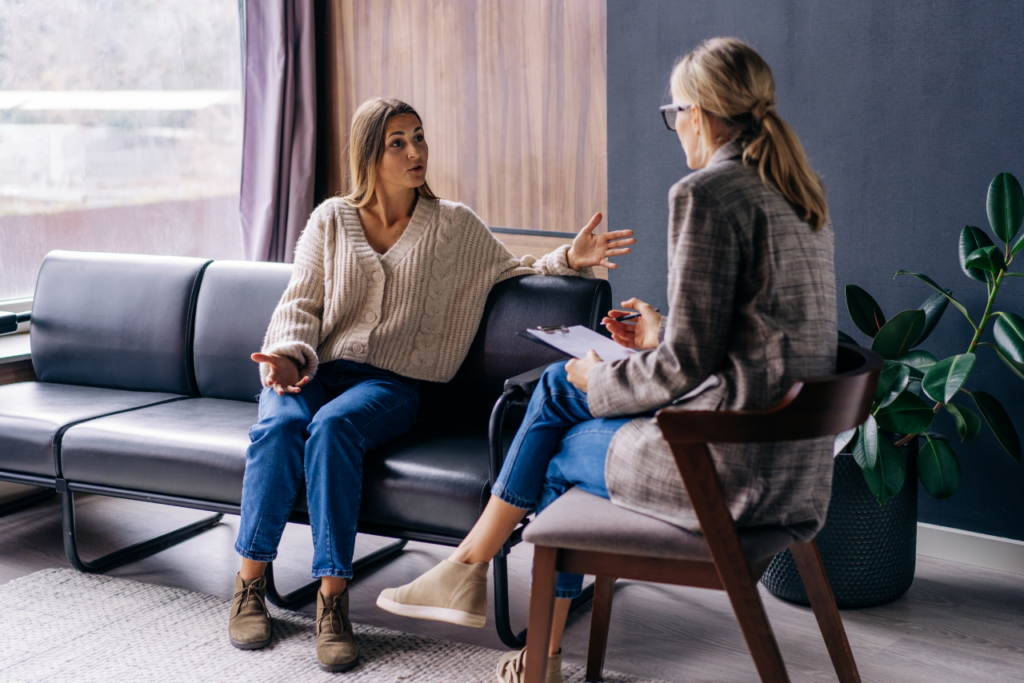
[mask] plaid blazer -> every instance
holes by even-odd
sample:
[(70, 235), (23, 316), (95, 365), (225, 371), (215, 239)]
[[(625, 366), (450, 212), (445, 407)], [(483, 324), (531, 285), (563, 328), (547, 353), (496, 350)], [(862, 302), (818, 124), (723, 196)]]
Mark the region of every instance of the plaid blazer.
[[(697, 410), (748, 410), (765, 408), (780, 399), (796, 379), (834, 374), (837, 332), (832, 225), (815, 233), (786, 199), (763, 184), (757, 171), (742, 164), (740, 142), (731, 142), (719, 149), (706, 167), (683, 178), (670, 189), (668, 237), (668, 314), (662, 321), (662, 340), (657, 348), (617, 362), (596, 364), (588, 374), (588, 405), (595, 418), (648, 413), (671, 403)], [(799, 540), (811, 539), (824, 522), (831, 491), (832, 438), (770, 444), (722, 444), (709, 446), (729, 507), (738, 526), (783, 525)], [(654, 419), (646, 415), (630, 421), (617, 432), (606, 455), (605, 480), (613, 503), (698, 532), (699, 527), (671, 452)]]

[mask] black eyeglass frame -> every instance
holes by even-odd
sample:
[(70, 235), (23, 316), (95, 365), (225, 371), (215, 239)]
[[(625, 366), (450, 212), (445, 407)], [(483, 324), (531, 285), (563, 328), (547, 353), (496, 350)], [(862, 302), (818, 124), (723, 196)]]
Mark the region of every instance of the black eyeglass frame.
[[(673, 104), (659, 106), (659, 110), (662, 115), (663, 121), (668, 130), (675, 132), (674, 122), (677, 114), (686, 111), (695, 105), (689, 104), (683, 105)], [(670, 113), (671, 115), (671, 124), (670, 121)]]

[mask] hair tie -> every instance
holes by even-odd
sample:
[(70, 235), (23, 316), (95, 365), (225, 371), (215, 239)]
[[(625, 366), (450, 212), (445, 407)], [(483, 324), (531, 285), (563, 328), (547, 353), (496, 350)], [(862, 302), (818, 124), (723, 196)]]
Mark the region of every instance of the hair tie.
[(758, 103), (751, 111), (751, 113), (758, 122), (762, 121), (769, 112), (774, 112), (774, 100), (767, 100)]

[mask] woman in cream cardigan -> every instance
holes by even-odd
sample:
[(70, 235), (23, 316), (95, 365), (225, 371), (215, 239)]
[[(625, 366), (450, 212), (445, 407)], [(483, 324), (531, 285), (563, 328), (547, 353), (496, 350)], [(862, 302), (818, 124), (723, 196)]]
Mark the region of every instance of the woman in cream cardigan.
[[(668, 261), (668, 316), (635, 299), (623, 303), (643, 314), (635, 327), (613, 320), (626, 312), (613, 310), (605, 321), (618, 343), (642, 352), (609, 364), (594, 355), (549, 367), (538, 384), (482, 517), (451, 557), (410, 584), (382, 592), (377, 605), (396, 614), (480, 626), (486, 614), (486, 564), (530, 509), (541, 510), (573, 485), (620, 505), (694, 531), (700, 530), (673, 458), (652, 413), (670, 402), (694, 410), (757, 410), (781, 399), (796, 378), (832, 374), (837, 340), (832, 231), (822, 186), (808, 164), (799, 139), (774, 110), (774, 82), (769, 67), (754, 50), (735, 38), (706, 41), (678, 63), (670, 76), (673, 104), (662, 107), (665, 125), (677, 135), (692, 172), (669, 190)], [(831, 490), (832, 438), (763, 445), (713, 445), (710, 449), (732, 515), (739, 526), (781, 525), (801, 541), (812, 538), (824, 520)], [(581, 592), (582, 576), (560, 574), (546, 683), (561, 683), (560, 641), (571, 599)], [(498, 663), (498, 681), (523, 681), (526, 651), (507, 653)]]
[(341, 671), (354, 667), (359, 652), (348, 616), (347, 579), (351, 577), (362, 480), (362, 455), (408, 431), (418, 414), (418, 381), (450, 381), (464, 359), (482, 316), (487, 296), (493, 284), (517, 275), (591, 275), (591, 266), (616, 267), (607, 258), (629, 253), (631, 231), (593, 234), (602, 217), (598, 213), (571, 243), (539, 259), (513, 257), (466, 205), (438, 199), (426, 183), (428, 148), (421, 119), (411, 106), (395, 99), (372, 98), (354, 114), (350, 136), (351, 194), (324, 202), (314, 212), (297, 244), (293, 276), (273, 315), (260, 353), (252, 354), (259, 364), (264, 387), (259, 404), (259, 421), (250, 431), (236, 551), (243, 557), (228, 626), (233, 646), (253, 650), (270, 644), (272, 623), (265, 603), (265, 566), (276, 557), (280, 537), (304, 482), (314, 543), (313, 577), (321, 577), (317, 611), (317, 657), (322, 670)]

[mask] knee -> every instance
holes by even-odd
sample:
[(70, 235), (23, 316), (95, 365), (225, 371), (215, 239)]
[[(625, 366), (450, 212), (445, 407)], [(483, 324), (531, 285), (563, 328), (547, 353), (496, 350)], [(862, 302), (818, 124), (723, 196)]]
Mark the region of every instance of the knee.
[(548, 366), (543, 373), (539, 385), (545, 393), (550, 394), (571, 385), (568, 381), (566, 366), (567, 361), (562, 361)]
[(275, 395), (273, 405), (269, 406), (261, 403), (261, 408), (259, 421), (250, 431), (250, 438), (254, 442), (264, 437), (271, 436), (287, 438), (305, 438), (311, 420), (296, 398), (289, 396), (279, 397)]
[(362, 433), (348, 418), (342, 415), (323, 414), (327, 411), (323, 411), (315, 416), (308, 426), (311, 444), (315, 445), (313, 450), (326, 450), (315, 448), (316, 444), (323, 443), (335, 447), (340, 440), (345, 446), (337, 451), (330, 449), (332, 457), (346, 454), (360, 450), (364, 440)]

